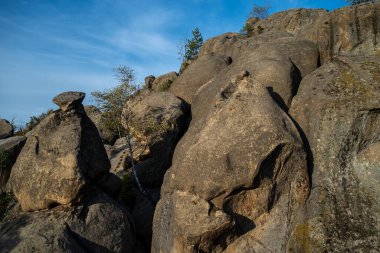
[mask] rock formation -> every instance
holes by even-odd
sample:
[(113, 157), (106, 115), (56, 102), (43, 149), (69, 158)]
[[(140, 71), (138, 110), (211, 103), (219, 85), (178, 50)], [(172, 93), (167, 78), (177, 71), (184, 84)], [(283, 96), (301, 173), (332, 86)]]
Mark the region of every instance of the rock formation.
[(37, 127), (29, 137), (12, 170), (10, 178), (10, 182), (13, 192), (19, 201), (24, 211), (44, 209), (57, 204), (68, 204), (80, 199), (80, 195), (88, 183), (96, 182), (109, 173), (110, 164), (98, 133), (94, 125), (86, 114), (81, 103), (84, 97), (84, 93), (63, 93), (53, 99), (53, 101), (60, 105), (61, 109), (46, 117)]
[[(306, 156), (301, 139), (292, 121), (273, 100), (265, 87), (251, 79), (247, 72), (242, 72), (227, 82), (219, 83), (218, 92), (209, 95), (211, 101), (207, 115), (199, 116), (195, 113), (189, 129), (176, 148), (172, 166), (166, 174), (161, 193), (161, 199), (156, 210), (154, 222), (153, 252), (190, 252), (200, 250), (206, 252), (219, 251), (236, 237), (256, 227), (259, 230), (268, 229), (266, 226), (276, 226), (282, 232), (278, 234), (277, 244), (285, 243), (285, 232), (292, 224), (284, 223), (280, 216), (292, 210), (284, 210), (284, 206), (291, 205), (295, 210), (306, 201), (309, 189)], [(199, 90), (194, 99), (193, 106), (195, 107), (201, 93), (208, 92), (207, 85), (218, 85), (211, 81)], [(272, 239), (269, 235), (257, 234), (253, 236), (258, 240), (266, 242)], [(261, 227), (256, 219), (268, 220), (267, 224)]]
[(2, 251), (11, 252), (26, 252), (32, 250), (48, 252), (139, 252), (133, 221), (126, 210), (113, 200), (110, 196), (117, 196), (120, 190), (120, 179), (109, 172), (110, 166), (104, 147), (95, 126), (87, 116), (81, 103), (84, 97), (84, 93), (76, 92), (65, 92), (55, 97), (53, 101), (59, 105), (60, 109), (54, 112), (42, 121), (28, 138), (11, 172), (10, 181), (11, 188), (23, 211), (38, 211), (31, 213), (21, 213), (6, 218), (0, 229), (0, 243)]
[[(176, 147), (171, 168), (166, 173), (161, 192), (161, 199), (156, 208), (153, 226), (152, 252), (376, 252), (379, 248), (378, 236), (379, 230), (379, 156), (378, 152), (380, 136), (379, 121), (380, 90), (379, 86), (380, 64), (378, 38), (380, 23), (378, 2), (346, 7), (329, 13), (323, 10), (298, 9), (278, 13), (255, 24), (265, 29), (251, 37), (229, 33), (207, 40), (202, 47), (199, 58), (188, 67), (173, 85), (205, 55), (214, 54), (231, 57), (232, 63), (189, 93), (187, 100), (191, 101), (192, 119), (189, 129)], [(181, 90), (181, 86), (176, 84), (176, 90)], [(188, 89), (184, 81), (183, 88)]]
[[(379, 1), (342, 8), (331, 12), (320, 9), (296, 9), (277, 13), (263, 20), (248, 20), (256, 28), (252, 36), (228, 33), (209, 39), (203, 45), (198, 56), (177, 76), (175, 71), (158, 77), (148, 76), (145, 80), (145, 87), (130, 97), (124, 106), (122, 124), (132, 136), (133, 158), (129, 152), (127, 135), (105, 146), (96, 129), (102, 132), (101, 127), (89, 119), (82, 105), (83, 93), (67, 92), (53, 99), (61, 108), (45, 118), (29, 136), (12, 170), (9, 182), (22, 210), (35, 212), (20, 212), (17, 208), (0, 223), (0, 248), (7, 252), (37, 250), (65, 252), (149, 252), (157, 253), (184, 252), (223, 252), (227, 253), (276, 252), (379, 252), (380, 190), (380, 45), (380, 5)], [(127, 204), (115, 201), (120, 189), (120, 181), (122, 177), (125, 192), (127, 182), (133, 201)], [(140, 192), (131, 173), (131, 162), (134, 161), (137, 176), (145, 191)]]

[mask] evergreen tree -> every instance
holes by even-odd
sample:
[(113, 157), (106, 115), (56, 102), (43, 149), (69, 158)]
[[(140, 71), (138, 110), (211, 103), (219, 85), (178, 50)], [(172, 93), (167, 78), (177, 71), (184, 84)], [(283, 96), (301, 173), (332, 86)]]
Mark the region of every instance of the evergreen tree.
[(202, 46), (203, 42), (203, 38), (198, 28), (196, 27), (192, 32), (193, 37), (190, 39), (186, 38), (183, 42), (178, 45), (179, 52), (178, 53), (180, 57), (179, 59), (182, 60), (181, 66), (179, 72), (180, 73), (181, 73), (185, 70), (189, 63), (189, 61), (196, 59), (198, 55), (200, 47)]
[(196, 27), (192, 32), (193, 36), (191, 39), (187, 39), (187, 42), (185, 46), (185, 51), (184, 60), (187, 61), (192, 60), (197, 58), (199, 50), (203, 43), (203, 38), (198, 28)]

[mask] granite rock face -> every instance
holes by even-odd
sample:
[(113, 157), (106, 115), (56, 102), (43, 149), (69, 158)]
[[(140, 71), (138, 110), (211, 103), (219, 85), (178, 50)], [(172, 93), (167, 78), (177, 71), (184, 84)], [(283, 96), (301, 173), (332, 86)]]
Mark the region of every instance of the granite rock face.
[(203, 85), (197, 87), (191, 98), (192, 120), (188, 130), (175, 149), (171, 168), (167, 171), (161, 190), (161, 199), (156, 208), (153, 226), (152, 252), (349, 252), (377, 252), (380, 246), (378, 241), (380, 208), (378, 204), (380, 197), (379, 186), (380, 94), (379, 20), (380, 6), (379, 1), (342, 8), (334, 11), (298, 9), (278, 13), (254, 24), (264, 29), (262, 33), (249, 37), (234, 33), (229, 33), (207, 40), (202, 47), (198, 58), (190, 66), (206, 55), (213, 54), (232, 58), (232, 62)]
[[(357, 56), (345, 57), (341, 56), (334, 59), (308, 76), (302, 81), (300, 89), (291, 106), (290, 113), (298, 123), (307, 137), (313, 156), (313, 171), (312, 175), (313, 189), (304, 210), (305, 219), (292, 231), (292, 238), (289, 242), (288, 249), (299, 249), (305, 247), (319, 251), (335, 251), (340, 252), (349, 250), (361, 252), (375, 252), (380, 246), (378, 241), (380, 209), (379, 205), (380, 195), (379, 187), (380, 179), (379, 147), (380, 139), (380, 56)], [(299, 235), (299, 230), (305, 231)]]
[(264, 20), (257, 22), (255, 27), (261, 26), (266, 31), (285, 31), (293, 34), (298, 37), (310, 40), (318, 44), (322, 64), (330, 61), (334, 55), (349, 55), (372, 54), (379, 49), (380, 19), (380, 2), (376, 1), (373, 3), (368, 3), (345, 7), (330, 12), (320, 9), (296, 9), (280, 12), (273, 15)]

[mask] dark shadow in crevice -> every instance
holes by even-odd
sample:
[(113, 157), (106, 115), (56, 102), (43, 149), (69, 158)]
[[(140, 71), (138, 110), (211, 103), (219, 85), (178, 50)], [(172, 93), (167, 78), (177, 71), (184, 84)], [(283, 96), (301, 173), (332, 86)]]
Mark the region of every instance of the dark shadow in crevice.
[(292, 84), (292, 98), (297, 94), (300, 83), (301, 83), (302, 77), (301, 73), (299, 69), (295, 64), (294, 62), (290, 60), (292, 63), (293, 67), (293, 71), (291, 72)]
[(109, 253), (113, 252), (113, 251), (105, 247), (87, 239), (87, 238), (82, 237), (82, 236), (75, 232), (66, 224), (66, 230), (69, 234), (74, 240), (84, 251), (89, 252), (100, 252)]
[(314, 167), (314, 159), (310, 144), (307, 137), (305, 133), (299, 124), (295, 121), (291, 115), (287, 113), (288, 117), (290, 118), (297, 129), (304, 145), (304, 147), (307, 157), (307, 164), (309, 180), (309, 189), (311, 189), (312, 185), (312, 178)]
[(288, 112), (289, 109), (282, 97), (276, 92), (273, 89), (273, 87), (269, 86), (267, 87), (266, 87), (269, 93), (272, 98), (280, 108), (286, 112)]
[(244, 216), (237, 213), (229, 213), (234, 219), (236, 223), (236, 227), (238, 232), (238, 236), (241, 236), (252, 230), (256, 228), (256, 226), (254, 222), (250, 219), (249, 218)]
[(261, 184), (262, 181), (266, 179), (270, 179), (272, 182), (275, 177), (276, 177), (275, 173), (276, 163), (277, 159), (281, 153), (282, 150), (284, 145), (283, 144), (279, 144), (273, 149), (261, 163), (259, 166), (259, 171), (255, 178), (253, 182), (253, 188), (258, 188)]

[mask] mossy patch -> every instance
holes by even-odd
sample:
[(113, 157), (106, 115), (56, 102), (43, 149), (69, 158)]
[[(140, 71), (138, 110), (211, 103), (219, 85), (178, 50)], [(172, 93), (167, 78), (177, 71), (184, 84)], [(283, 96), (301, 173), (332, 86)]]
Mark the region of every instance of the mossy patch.
[(0, 221), (2, 221), (6, 215), (9, 209), (11, 203), (15, 201), (15, 198), (13, 194), (11, 193), (1, 193), (0, 196)]
[(132, 189), (133, 180), (132, 179), (132, 171), (130, 170), (125, 174), (123, 175), (122, 180), (121, 190), (118, 198), (121, 203), (129, 207), (133, 207), (135, 199), (135, 194)]
[(2, 149), (0, 149), (0, 170), (4, 169), (7, 165), (8, 157), (9, 159), (9, 154), (6, 150)]
[(309, 228), (308, 224), (297, 224), (294, 230), (293, 231), (292, 237), (290, 242), (288, 245), (288, 252), (301, 252), (310, 253), (311, 251), (311, 241), (309, 235)]

